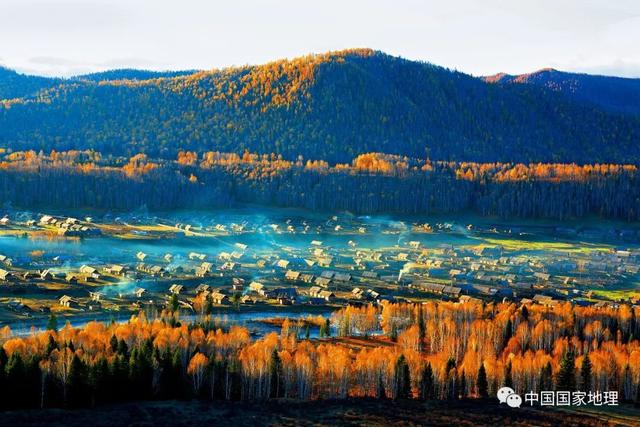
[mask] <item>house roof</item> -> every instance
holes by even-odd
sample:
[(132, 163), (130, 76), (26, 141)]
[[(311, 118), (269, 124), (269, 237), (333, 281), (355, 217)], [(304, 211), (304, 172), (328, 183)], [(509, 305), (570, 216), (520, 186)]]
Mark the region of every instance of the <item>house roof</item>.
[(449, 286), (445, 286), (445, 287), (443, 290), (444, 293), (449, 294), (456, 295), (460, 293), (461, 292), (461, 288), (459, 287)]
[(210, 294), (211, 298), (215, 300), (221, 300), (227, 298), (227, 295), (224, 294), (218, 291), (217, 291)]
[(321, 272), (320, 276), (323, 278), (331, 279), (335, 276), (336, 272), (330, 270), (326, 270)]
[(206, 284), (201, 284), (197, 286), (195, 290), (197, 293), (200, 292), (205, 291), (210, 289), (210, 285)]
[(315, 279), (315, 283), (321, 285), (328, 285), (331, 281), (330, 279), (323, 277), (319, 277)]
[(251, 287), (249, 288), (259, 289), (264, 287), (264, 284), (261, 283), (256, 281), (252, 281), (249, 286)]
[(318, 294), (319, 297), (324, 298), (335, 297), (335, 295), (333, 292), (325, 290), (321, 291)]
[(347, 273), (335, 273), (334, 277), (334, 280), (341, 281), (350, 281), (351, 279), (351, 275)]
[(297, 279), (299, 278), (301, 273), (296, 271), (290, 270), (289, 270), (285, 273), (285, 277), (288, 279)]

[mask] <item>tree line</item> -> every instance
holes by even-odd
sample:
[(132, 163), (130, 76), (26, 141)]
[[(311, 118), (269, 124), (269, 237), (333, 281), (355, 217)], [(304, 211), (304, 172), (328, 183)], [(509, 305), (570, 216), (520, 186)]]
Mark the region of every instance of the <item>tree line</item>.
[(631, 221), (640, 219), (640, 191), (637, 168), (632, 165), (519, 164), (438, 162), (374, 153), (359, 155), (350, 164), (330, 164), (322, 160), (286, 160), (275, 154), (192, 152), (180, 152), (176, 161), (152, 159), (140, 153), (130, 158), (108, 156), (92, 151), (53, 152), (48, 155), (28, 151), (8, 153), (0, 164), (0, 196), (4, 202), (27, 208), (50, 207), (134, 210), (145, 206), (150, 209), (195, 208), (217, 208), (249, 203), (286, 207), (299, 207), (317, 210), (344, 210), (356, 213), (392, 213), (419, 214), (468, 212), (506, 217), (566, 219), (593, 216)]
[[(209, 316), (201, 316), (190, 324), (182, 323), (177, 312), (165, 312), (151, 321), (142, 313), (121, 324), (90, 322), (80, 329), (67, 325), (58, 330), (56, 321), (49, 322), (49, 330), (15, 338), (7, 326), (1, 331), (0, 362), (0, 405), (6, 408), (41, 407), (80, 407), (120, 401), (152, 399), (263, 400), (278, 398), (305, 400), (368, 397), (382, 399), (439, 399), (486, 398), (505, 385), (513, 387), (518, 393), (546, 390), (618, 391), (621, 402), (640, 399), (640, 343), (637, 338), (640, 328), (637, 310), (625, 305), (615, 308), (583, 308), (564, 303), (552, 308), (501, 303), (467, 304), (434, 301), (422, 304), (403, 303), (344, 308), (331, 317), (329, 330), (321, 323), (325, 334), (338, 336), (311, 340), (300, 335), (302, 330), (285, 321), (280, 334), (271, 333), (254, 340), (245, 328), (231, 325), (221, 326)], [(360, 341), (342, 339), (360, 335)]]

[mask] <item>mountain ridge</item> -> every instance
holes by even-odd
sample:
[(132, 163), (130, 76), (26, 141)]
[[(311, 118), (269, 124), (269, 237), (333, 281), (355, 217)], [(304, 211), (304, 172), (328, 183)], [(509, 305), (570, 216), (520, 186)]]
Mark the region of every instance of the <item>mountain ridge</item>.
[(640, 161), (640, 149), (636, 143), (640, 134), (640, 117), (613, 110), (533, 84), (489, 84), (483, 79), (427, 63), (395, 57), (370, 49), (353, 49), (269, 62), (262, 65), (209, 70), (175, 76), (152, 75), (152, 79), (72, 79), (0, 105), (0, 148), (45, 150), (92, 149), (109, 154), (134, 154), (138, 152), (172, 159), (180, 150), (276, 153), (290, 159), (300, 156), (334, 162), (348, 161), (360, 153), (379, 152), (440, 160), (538, 162), (611, 162), (624, 163)]
[(545, 88), (565, 95), (576, 100), (590, 103), (614, 112), (619, 112), (633, 114), (640, 114), (640, 79), (632, 78), (560, 71), (553, 68), (544, 68), (533, 72), (516, 75), (502, 73), (481, 77), (485, 82), (497, 84), (529, 84)]
[(0, 65), (0, 100), (19, 98), (34, 94), (40, 90), (54, 86), (60, 83), (63, 79), (55, 78), (51, 78), (40, 76), (23, 74), (9, 68)]

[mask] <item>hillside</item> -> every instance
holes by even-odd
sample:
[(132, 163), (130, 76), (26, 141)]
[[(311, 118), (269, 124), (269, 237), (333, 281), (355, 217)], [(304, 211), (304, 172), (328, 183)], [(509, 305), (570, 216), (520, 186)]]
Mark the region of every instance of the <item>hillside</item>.
[(106, 80), (121, 80), (125, 79), (130, 80), (146, 80), (160, 78), (169, 78), (187, 75), (195, 73), (195, 70), (185, 71), (155, 71), (132, 69), (117, 69), (115, 70), (111, 70), (87, 74), (76, 76), (71, 79), (76, 80), (88, 80), (98, 82)]
[(1, 66), (0, 67), (0, 100), (19, 98), (31, 95), (43, 89), (53, 87), (61, 83), (61, 79), (50, 78), (35, 76), (25, 75)]
[(502, 73), (491, 76), (485, 77), (484, 80), (491, 83), (510, 84), (527, 84), (542, 87), (562, 94), (579, 102), (586, 102), (602, 108), (608, 111), (635, 114), (640, 114), (640, 79), (625, 78), (564, 72), (552, 69), (543, 69), (532, 73), (517, 75), (510, 75)]
[(136, 80), (95, 81), (88, 79), (67, 80), (35, 97), (25, 96), (20, 100), (5, 103), (0, 109), (0, 148), (45, 150), (94, 149), (106, 154), (128, 155), (143, 152), (155, 157), (174, 158), (179, 150), (276, 153), (290, 160), (299, 156), (336, 162), (349, 161), (362, 152), (381, 152), (442, 160), (575, 162), (584, 163), (604, 162), (625, 163), (640, 161), (640, 116), (622, 114), (532, 85), (496, 85), (468, 75), (421, 62), (415, 62), (364, 49), (359, 49), (278, 61), (263, 65), (199, 72), (190, 75)]

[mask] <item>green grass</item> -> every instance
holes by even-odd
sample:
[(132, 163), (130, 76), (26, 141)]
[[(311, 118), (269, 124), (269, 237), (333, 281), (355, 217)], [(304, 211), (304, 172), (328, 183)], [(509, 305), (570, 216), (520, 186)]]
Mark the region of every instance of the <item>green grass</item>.
[(607, 289), (593, 289), (594, 294), (600, 297), (612, 300), (625, 299), (632, 297), (640, 297), (640, 286), (636, 285), (635, 287), (620, 289), (615, 289), (611, 290)]
[(544, 241), (531, 241), (506, 238), (488, 238), (483, 240), (487, 243), (478, 247), (482, 247), (501, 246), (510, 251), (523, 251), (527, 250), (534, 251), (555, 251), (575, 253), (587, 253), (605, 251), (610, 250), (613, 246), (601, 244), (593, 244), (581, 242), (570, 243), (568, 242)]

